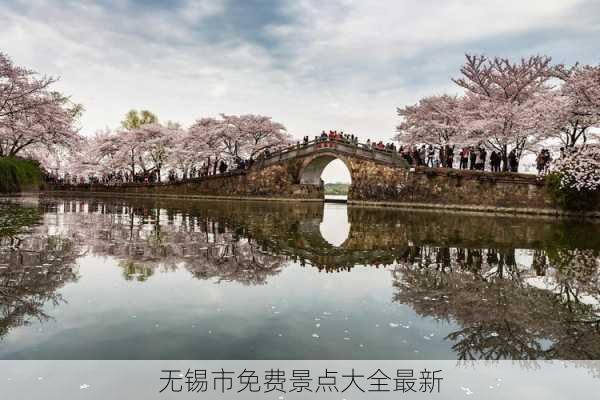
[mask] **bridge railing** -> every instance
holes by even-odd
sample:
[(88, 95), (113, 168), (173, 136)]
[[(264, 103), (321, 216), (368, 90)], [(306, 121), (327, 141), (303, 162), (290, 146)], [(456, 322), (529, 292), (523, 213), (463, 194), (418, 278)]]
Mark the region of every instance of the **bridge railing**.
[[(377, 154), (390, 157), (399, 160), (403, 159), (402, 155), (397, 150), (384, 149), (376, 148), (373, 144), (357, 143), (342, 139), (318, 138), (305, 142), (301, 142), (289, 146), (284, 149), (265, 155), (263, 154), (258, 161), (265, 161), (280, 160), (285, 158), (285, 156), (291, 153), (295, 153), (299, 150), (310, 148), (310, 147), (323, 144), (339, 144), (345, 147), (350, 147), (356, 150), (360, 150), (368, 152), (373, 155)], [(347, 154), (356, 154), (356, 151), (347, 151), (342, 147), (335, 146), (336, 150), (340, 151)]]
[(356, 143), (342, 139), (319, 138), (317, 139), (310, 140), (307, 142), (300, 142), (289, 146), (277, 152), (272, 153), (271, 157), (280, 153), (285, 153), (297, 150), (297, 149), (323, 143), (337, 143), (349, 146), (352, 146), (366, 150), (383, 153), (392, 154), (397, 154), (397, 151), (386, 149), (380, 149), (370, 144), (360, 142)]

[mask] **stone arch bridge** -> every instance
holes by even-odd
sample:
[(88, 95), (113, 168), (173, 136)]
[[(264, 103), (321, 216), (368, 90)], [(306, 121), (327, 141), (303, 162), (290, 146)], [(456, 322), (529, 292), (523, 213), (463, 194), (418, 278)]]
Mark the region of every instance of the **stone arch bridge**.
[[(97, 196), (105, 193), (122, 196), (165, 196), (173, 198), (216, 198), (275, 200), (320, 201), (325, 197), (320, 175), (328, 163), (339, 158), (348, 168), (352, 181), (348, 196), (349, 202), (358, 204), (413, 205), (418, 208), (437, 208), (485, 212), (494, 211), (552, 215), (563, 214), (547, 191), (544, 182), (534, 175), (497, 173), (440, 168), (417, 167), (413, 170), (397, 152), (373, 149), (367, 146), (334, 140), (316, 140), (303, 144), (299, 144), (258, 160), (248, 169), (231, 171), (221, 174), (199, 177), (176, 182), (109, 184), (50, 184), (43, 187), (44, 191), (89, 193)], [(598, 207), (592, 207), (586, 215), (598, 217)]]
[[(395, 192), (401, 188), (406, 179), (409, 166), (399, 153), (394, 151), (375, 149), (363, 144), (355, 144), (340, 140), (316, 140), (296, 145), (271, 155), (258, 161), (253, 168), (254, 171), (261, 171), (277, 170), (281, 172), (282, 166), (288, 175), (288, 179), (292, 184), (300, 186), (300, 190), (308, 186), (319, 187), (322, 191), (322, 184), (321, 175), (326, 166), (335, 159), (341, 160), (347, 168), (351, 177), (351, 186), (349, 194), (349, 199), (369, 198), (373, 191), (385, 190), (389, 192)], [(397, 193), (389, 193), (391, 197)]]

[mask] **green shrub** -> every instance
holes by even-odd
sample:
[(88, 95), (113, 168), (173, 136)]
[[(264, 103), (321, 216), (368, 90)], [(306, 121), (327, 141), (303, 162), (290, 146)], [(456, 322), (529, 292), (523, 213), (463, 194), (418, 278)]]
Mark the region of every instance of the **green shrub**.
[(42, 175), (39, 165), (36, 161), (23, 159), (12, 157), (0, 157), (0, 193), (12, 193), (21, 191), (27, 189), (35, 188), (39, 187), (42, 181)]
[(558, 207), (569, 210), (593, 210), (598, 197), (598, 193), (585, 190), (578, 190), (571, 187), (567, 187), (561, 184), (562, 177), (560, 173), (555, 172), (546, 177), (546, 188), (553, 201)]

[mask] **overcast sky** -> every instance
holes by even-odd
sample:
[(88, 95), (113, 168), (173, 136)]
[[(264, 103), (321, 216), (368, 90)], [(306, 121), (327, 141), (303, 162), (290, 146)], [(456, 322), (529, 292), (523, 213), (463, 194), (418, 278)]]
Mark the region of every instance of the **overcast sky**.
[(465, 51), (518, 58), (538, 53), (550, 55), (558, 63), (600, 63), (600, 1), (596, 0), (464, 0), (414, 1), (392, 0), (313, 0), (173, 0), (167, 1), (145, 0), (88, 1), (0, 0), (0, 51), (7, 53), (18, 64), (62, 78), (56, 87), (87, 108), (82, 120), (82, 133), (89, 134), (100, 129), (117, 127), (126, 111), (132, 108), (148, 109), (156, 113), (161, 121), (171, 120), (189, 124), (199, 117), (249, 113), (265, 114), (284, 124), (294, 136), (313, 135), (323, 129), (336, 129), (377, 140), (390, 139), (398, 120), (395, 107), (416, 102), (421, 96), (458, 91), (449, 78), (457, 76)]

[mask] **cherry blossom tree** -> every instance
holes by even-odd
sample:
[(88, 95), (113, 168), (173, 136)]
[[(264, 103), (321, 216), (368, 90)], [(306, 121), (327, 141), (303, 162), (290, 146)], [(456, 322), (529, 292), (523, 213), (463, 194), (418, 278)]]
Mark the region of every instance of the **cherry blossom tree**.
[(0, 156), (13, 156), (21, 154), (27, 150), (33, 153), (43, 148), (49, 151), (54, 151), (63, 147), (70, 147), (79, 140), (78, 130), (75, 126), (78, 118), (83, 110), (82, 106), (71, 102), (69, 98), (57, 92), (49, 90), (49, 86), (56, 82), (55, 78), (44, 77), (38, 78), (35, 72), (17, 66), (5, 55), (0, 52)]
[(67, 173), (85, 177), (90, 176), (97, 176), (124, 169), (114, 158), (118, 148), (118, 143), (115, 139), (115, 134), (107, 130), (97, 132), (92, 136), (82, 137), (75, 146), (57, 157), (53, 164), (47, 169), (60, 174)]
[(165, 158), (159, 142), (162, 134), (162, 127), (158, 123), (156, 115), (147, 110), (138, 111), (132, 109), (125, 115), (125, 119), (121, 123), (122, 128), (112, 133), (107, 132), (97, 138), (98, 150), (104, 167), (109, 170), (119, 170), (128, 169), (131, 175), (135, 175), (137, 166), (146, 173), (150, 168), (146, 165), (158, 163), (161, 165)]
[(196, 122), (193, 126), (188, 129), (179, 128), (174, 135), (173, 149), (171, 155), (170, 164), (174, 167), (182, 171), (185, 177), (194, 165), (207, 167), (210, 166), (212, 157), (217, 161), (218, 155), (218, 151), (210, 146), (207, 141), (208, 133), (213, 125), (219, 123), (215, 120), (210, 118), (206, 118)]
[(398, 133), (393, 139), (403, 143), (413, 144), (416, 143), (428, 143), (440, 145), (445, 145), (451, 140), (456, 139), (461, 132), (460, 125), (460, 99), (456, 96), (443, 95), (439, 96), (433, 96), (422, 99), (416, 104), (397, 109), (398, 115), (404, 119), (397, 128)]
[(136, 130), (118, 130), (111, 139), (115, 142), (107, 146), (110, 151), (113, 145), (116, 145), (116, 151), (114, 155), (114, 160), (116, 165), (122, 166), (126, 165), (132, 175), (135, 175), (136, 171), (136, 165), (143, 169), (140, 163), (143, 151), (143, 144), (140, 131), (136, 129)]
[(70, 167), (71, 161), (79, 158), (81, 143), (85, 143), (85, 138), (82, 137), (73, 145), (68, 148), (55, 148), (50, 150), (46, 148), (39, 148), (31, 147), (23, 151), (20, 155), (21, 156), (28, 159), (38, 160), (42, 169), (48, 173), (57, 174), (63, 173), (73, 169)]
[(65, 165), (64, 172), (85, 177), (92, 176), (97, 176), (112, 170), (111, 165), (102, 156), (98, 151), (100, 140), (102, 140), (95, 136), (90, 138), (86, 138), (65, 157)]
[(572, 189), (581, 192), (589, 192), (600, 191), (600, 145), (586, 145), (572, 148), (567, 150), (565, 154), (554, 162), (552, 170), (560, 176), (560, 183), (562, 188)]
[(271, 117), (259, 115), (248, 114), (240, 116), (229, 116), (223, 115), (224, 123), (234, 125), (237, 129), (241, 138), (242, 148), (242, 157), (250, 159), (255, 159), (257, 155), (266, 149), (291, 144), (291, 136), (287, 133), (286, 129), (282, 124), (272, 121)]
[(581, 98), (582, 103), (595, 107), (600, 107), (600, 66), (591, 66), (587, 65), (583, 66), (576, 65), (575, 67), (570, 69), (566, 79), (567, 87), (576, 95)]
[(138, 139), (142, 143), (141, 148), (141, 154), (139, 160), (144, 171), (156, 171), (159, 183), (160, 182), (161, 170), (164, 164), (168, 161), (174, 141), (177, 129), (165, 127), (157, 123), (152, 123), (143, 125), (135, 131)]
[(268, 148), (274, 148), (288, 145), (291, 141), (291, 137), (282, 124), (272, 121), (271, 117), (266, 116), (249, 114), (240, 116), (221, 114), (221, 119), (207, 118), (198, 119), (188, 130), (188, 140), (192, 143), (182, 146), (192, 149), (204, 157), (208, 157), (208, 163), (212, 165), (214, 174), (219, 160), (255, 159), (263, 151)]
[(599, 135), (590, 129), (600, 127), (600, 66), (595, 67), (577, 64), (570, 68), (560, 65), (555, 68), (555, 75), (564, 82), (555, 98), (554, 109), (548, 110), (549, 114), (554, 116), (558, 121), (557, 135), (565, 147), (573, 147), (580, 143), (586, 144), (589, 139), (598, 139)]
[(213, 174), (216, 170), (218, 161), (224, 157), (227, 147), (231, 142), (231, 137), (223, 138), (217, 134), (223, 131), (221, 121), (214, 118), (201, 118), (194, 123), (187, 131), (187, 133), (180, 143), (179, 147), (181, 151), (180, 155), (190, 160), (195, 159), (199, 161), (205, 159), (207, 168), (213, 167)]
[(81, 112), (80, 105), (68, 105), (69, 100), (56, 93), (49, 93), (48, 97), (53, 98), (48, 103), (40, 104), (37, 108), (10, 115), (0, 119), (0, 156), (15, 156), (27, 150), (44, 148), (50, 151), (55, 151), (59, 148), (63, 147), (67, 148), (75, 144), (80, 138), (75, 123)]
[(465, 64), (461, 69), (462, 77), (453, 80), (457, 85), (465, 90), (465, 94), (461, 118), (466, 129), (468, 139), (482, 142), (501, 153), (506, 171), (508, 153), (513, 149), (519, 160), (523, 152), (535, 144), (549, 137), (554, 126), (544, 111), (547, 105), (547, 95), (551, 88), (549, 84), (552, 74), (549, 56), (532, 56), (514, 64), (509, 59), (496, 57), (491, 60), (482, 55), (467, 55)]
[(52, 84), (56, 82), (56, 78), (46, 77), (36, 78), (36, 72), (15, 65), (9, 57), (4, 53), (0, 53), (0, 118), (4, 118), (10, 116), (16, 116), (29, 110), (34, 110), (43, 104), (47, 104), (48, 98), (44, 96), (47, 92), (47, 88)]
[(211, 126), (208, 142), (213, 146), (220, 149), (225, 156), (234, 159), (240, 158), (253, 159), (261, 152), (268, 148), (291, 144), (291, 138), (282, 124), (272, 121), (271, 117), (250, 114), (241, 116), (221, 114), (221, 119), (218, 124)]
[(87, 139), (87, 148), (92, 148), (96, 149), (96, 153), (97, 161), (100, 166), (100, 172), (107, 172), (113, 170), (125, 170), (130, 167), (128, 154), (124, 154), (121, 147), (122, 143), (118, 133), (107, 130), (103, 132), (97, 132), (94, 137)]
[(169, 161), (169, 165), (183, 171), (184, 176), (187, 176), (187, 172), (191, 170), (194, 165), (198, 162), (201, 157), (195, 150), (192, 145), (195, 143), (188, 140), (188, 131), (184, 129), (178, 128), (174, 131), (173, 142)]
[(152, 124), (131, 130), (119, 130), (109, 136), (105, 137), (99, 149), (101, 154), (110, 160), (109, 166), (117, 170), (124, 169), (128, 169), (131, 175), (135, 175), (140, 170), (145, 174), (155, 168), (157, 163), (161, 164), (164, 160), (163, 150), (161, 146), (162, 134), (162, 127)]
[(175, 135), (172, 128), (163, 127), (159, 124), (152, 123), (143, 125), (136, 129), (100, 132), (91, 137), (87, 137), (74, 149), (72, 157), (68, 157), (68, 171), (77, 172), (78, 175), (89, 175), (106, 174), (121, 171), (128, 171), (132, 174), (140, 170), (144, 172), (157, 171), (159, 176), (162, 167), (168, 162)]

